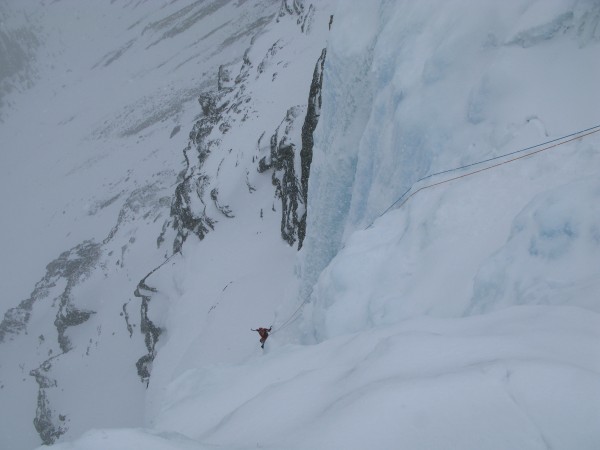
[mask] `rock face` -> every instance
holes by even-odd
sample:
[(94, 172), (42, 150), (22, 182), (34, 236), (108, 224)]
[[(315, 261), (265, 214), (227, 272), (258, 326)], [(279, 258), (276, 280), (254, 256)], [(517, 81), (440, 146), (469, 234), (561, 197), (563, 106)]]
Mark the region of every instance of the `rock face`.
[(162, 330), (151, 321), (148, 316), (148, 310), (152, 292), (157, 292), (154, 288), (145, 285), (146, 277), (140, 281), (135, 291), (134, 295), (141, 299), (141, 315), (140, 330), (145, 336), (144, 341), (148, 353), (139, 358), (136, 363), (137, 373), (141, 380), (147, 384), (150, 378), (152, 362), (156, 354), (155, 347)]
[[(315, 66), (309, 94), (307, 111), (304, 123), (302, 127), (302, 148), (300, 153), (301, 169), (301, 189), (303, 202), (306, 206), (308, 202), (308, 183), (313, 152), (314, 141), (313, 134), (317, 126), (320, 115), (322, 102), (322, 98), (321, 94), (323, 81), (323, 73), (326, 55), (326, 48), (324, 48)], [(301, 248), (304, 238), (306, 230), (306, 207), (300, 219), (298, 232), (299, 240), (299, 248)]]
[(297, 149), (297, 136), (300, 122), (305, 115), (306, 107), (302, 106), (295, 106), (288, 110), (285, 118), (270, 139), (270, 155), (259, 160), (259, 171), (264, 172), (272, 169), (272, 182), (275, 187), (275, 196), (280, 199), (282, 215), (281, 222), (281, 237), (292, 246), (298, 239), (299, 224), (298, 213), (299, 206), (304, 204), (301, 194), (300, 180), (298, 176), (300, 164), (300, 153)]
[(30, 376), (34, 377), (39, 388), (38, 390), (36, 414), (33, 423), (36, 430), (45, 445), (51, 445), (66, 432), (66, 416), (59, 414), (57, 418), (46, 393), (46, 389), (51, 388), (56, 388), (58, 385), (57, 381), (49, 376), (48, 373), (52, 367), (52, 360), (57, 357), (53, 357), (42, 363), (39, 368), (35, 369), (30, 372)]
[[(54, 325), (60, 353), (50, 356), (55, 352), (51, 349), (47, 352), (48, 358), (42, 361), (38, 368), (30, 371), (29, 375), (34, 378), (38, 388), (36, 413), (33, 424), (44, 444), (51, 445), (67, 430), (65, 416), (54, 411), (46, 391), (57, 387), (58, 383), (50, 374), (54, 360), (69, 352), (73, 346), (67, 334), (68, 329), (82, 324), (88, 320), (94, 311), (81, 309), (75, 305), (72, 293), (73, 288), (84, 281), (92, 272), (99, 261), (102, 253), (101, 245), (92, 241), (85, 241), (72, 249), (63, 253), (46, 267), (46, 274), (36, 285), (29, 298), (23, 301), (16, 307), (9, 310), (0, 324), (0, 344), (6, 340), (12, 340), (22, 333), (26, 333), (33, 309), (38, 302), (47, 301), (50, 296), (56, 309)], [(45, 341), (44, 336), (40, 335), (39, 341)]]
[[(149, 307), (152, 298), (152, 294), (158, 291), (147, 284), (148, 278), (178, 254), (174, 254), (150, 272), (139, 282), (133, 296), (141, 299), (140, 314), (141, 312), (140, 330), (144, 337), (144, 341), (147, 353), (138, 359), (136, 363), (137, 372), (142, 382), (148, 384), (150, 379), (152, 363), (156, 355), (155, 347), (163, 330), (153, 322), (148, 315)], [(126, 305), (122, 305), (130, 334), (131, 329), (126, 311)]]
[(100, 258), (101, 252), (100, 245), (91, 241), (86, 241), (68, 251), (62, 253), (58, 258), (47, 265), (45, 276), (36, 285), (29, 298), (21, 302), (17, 307), (9, 309), (5, 314), (4, 318), (0, 324), (0, 343), (12, 338), (25, 330), (30, 319), (32, 309), (35, 303), (49, 296), (54, 288), (65, 281), (65, 287), (54, 300), (60, 302), (54, 323), (58, 332), (60, 348), (64, 352), (70, 351), (71, 346), (69, 340), (65, 334), (66, 328), (78, 325), (86, 321), (93, 312), (80, 310), (71, 301), (71, 291), (73, 287), (82, 281), (89, 275)]
[[(97, 370), (113, 364), (126, 372), (128, 395), (143, 399), (151, 377), (159, 340), (167, 338), (161, 314), (161, 295), (152, 275), (182, 250), (186, 239), (194, 236), (201, 240), (224, 220), (241, 220), (253, 214), (262, 224), (276, 225), (281, 215), (281, 238), (291, 246), (302, 245), (306, 219), (307, 184), (312, 151), (312, 134), (319, 118), (324, 50), (316, 65), (306, 104), (311, 72), (324, 42), (325, 26), (316, 34), (316, 7), (302, 0), (284, 0), (278, 5), (271, 4), (243, 29), (223, 42), (223, 49), (247, 36), (245, 47), (237, 46), (235, 57), (210, 65), (193, 91), (198, 98), (201, 115), (195, 117), (183, 155), (183, 169), (176, 163), (142, 179), (132, 168), (123, 179), (105, 184), (107, 191), (86, 199), (82, 220), (98, 219), (103, 225), (60, 248), (58, 257), (47, 265), (45, 273), (25, 300), (18, 299), (0, 321), (0, 361), (9, 353), (17, 368), (0, 364), (0, 387), (5, 394), (18, 386), (19, 394), (11, 395), (11, 401), (22, 393), (31, 395), (19, 421), (33, 427), (43, 443), (48, 446), (77, 432), (87, 423), (76, 415), (88, 406), (79, 394), (87, 392)], [(139, 125), (126, 125), (131, 134), (110, 123), (95, 130), (93, 136), (145, 139), (144, 133), (158, 122), (140, 117)], [(108, 70), (137, 48), (133, 39), (95, 64), (94, 69)], [(163, 130), (174, 143), (186, 130), (186, 126), (170, 122)], [(20, 72), (27, 73), (27, 56), (13, 45), (0, 60), (17, 55), (24, 64)], [(11, 76), (0, 69), (0, 94)], [(138, 163), (148, 171), (156, 151)], [(88, 407), (110, 412), (114, 405), (97, 405), (102, 399)], [(0, 43), (14, 42), (14, 36), (0, 33)], [(206, 90), (211, 77), (216, 75), (215, 88)], [(175, 14), (169, 20), (178, 21), (186, 18)], [(215, 2), (225, 9), (232, 2)], [(186, 13), (201, 7), (195, 2)], [(240, 193), (247, 195), (241, 208)], [(155, 28), (147, 27), (143, 30), (149, 34)], [(17, 349), (26, 349), (22, 358)], [(180, 103), (176, 97), (169, 102)]]
[[(37, 283), (28, 298), (6, 312), (0, 326), (0, 343), (17, 348), (27, 349), (20, 364), (24, 375), (28, 374), (35, 382), (37, 393), (33, 425), (43, 444), (50, 445), (69, 431), (70, 415), (55, 403), (63, 390), (68, 388), (60, 374), (77, 371), (80, 364), (86, 365), (92, 349), (97, 347), (103, 324), (97, 320), (90, 320), (99, 313), (85, 305), (94, 304), (88, 297), (96, 294), (94, 280), (105, 279), (110, 272), (110, 267), (115, 267), (117, 271), (125, 270), (124, 261), (130, 248), (137, 241), (131, 234), (131, 225), (144, 217), (153, 222), (164, 213), (167, 207), (160, 182), (154, 182), (134, 190), (124, 199), (116, 221), (106, 237), (101, 241), (87, 240), (62, 253), (46, 266), (46, 273)], [(123, 351), (127, 345), (135, 348), (134, 342), (140, 338), (132, 332), (137, 325), (144, 335), (146, 347), (151, 352), (160, 332), (146, 316), (147, 300), (141, 296), (140, 319), (130, 318), (124, 306), (127, 331), (130, 341), (121, 343)], [(111, 199), (100, 204), (99, 209), (115, 200)], [(138, 370), (142, 372), (143, 364), (138, 362)], [(25, 366), (35, 367), (25, 372)], [(34, 332), (38, 339), (30, 337)]]
[(270, 155), (260, 160), (258, 169), (261, 173), (272, 169), (272, 182), (276, 189), (275, 196), (281, 200), (281, 236), (290, 245), (298, 244), (298, 250), (302, 247), (306, 229), (306, 208), (308, 197), (308, 182), (314, 142), (313, 134), (318, 122), (321, 106), (321, 92), (326, 50), (324, 48), (314, 69), (307, 106), (301, 105), (288, 109), (286, 116), (272, 136), (270, 142)]
[[(262, 143), (269, 130), (265, 130), (255, 137), (257, 143), (255, 152), (240, 148), (240, 140), (231, 139), (236, 127), (243, 127), (259, 118), (257, 106), (263, 93), (254, 90), (255, 85), (274, 82), (277, 78), (279, 67), (286, 67), (288, 63), (284, 56), (286, 45), (285, 39), (281, 38), (267, 45), (252, 40), (253, 45), (247, 49), (240, 64), (218, 67), (216, 89), (202, 93), (198, 100), (203, 114), (195, 123), (189, 135), (189, 141), (183, 152), (185, 166), (180, 174), (171, 205), (170, 220), (165, 224), (175, 231), (172, 250), (174, 255), (180, 252), (187, 238), (192, 235), (201, 240), (216, 227), (219, 220), (236, 218), (236, 212), (221, 192), (226, 191), (233, 180), (245, 178), (248, 194), (257, 191), (250, 180), (252, 173), (265, 173), (271, 170), (271, 180), (275, 190), (274, 196), (281, 203), (281, 238), (291, 246), (297, 244), (301, 248), (305, 233), (308, 184), (313, 147), (313, 134), (318, 122), (321, 106), (321, 92), (326, 51), (322, 50), (313, 71), (307, 103), (289, 107), (284, 117), (271, 135), (269, 142), (269, 154), (262, 156)], [(159, 266), (139, 282), (134, 295), (142, 300), (140, 329), (144, 333), (147, 352), (136, 363), (138, 377), (147, 384), (150, 380), (153, 362), (156, 355), (155, 346), (163, 330), (148, 317), (155, 291), (146, 281)], [(307, 9), (302, 1), (283, 1), (275, 22), (294, 22), (302, 34), (310, 33), (315, 11), (312, 3)], [(250, 127), (253, 133), (260, 128)]]
[(214, 228), (215, 220), (208, 216), (206, 209), (206, 192), (210, 179), (208, 175), (200, 171), (212, 149), (217, 145), (219, 141), (209, 139), (210, 134), (216, 124), (221, 120), (224, 109), (223, 105), (217, 106), (221, 96), (217, 93), (203, 93), (199, 100), (204, 115), (194, 126), (190, 134), (190, 141), (184, 151), (184, 155), (186, 167), (179, 176), (180, 181), (175, 191), (175, 195), (171, 208), (172, 225), (177, 233), (173, 247), (174, 252), (180, 251), (183, 244), (190, 233), (194, 234), (202, 239), (208, 231)]
[[(199, 98), (203, 115), (193, 126), (188, 144), (184, 151), (185, 168), (180, 175), (171, 209), (172, 227), (177, 231), (172, 251), (179, 252), (188, 235), (192, 234), (201, 239), (216, 226), (219, 217), (232, 218), (236, 213), (219, 198), (219, 176), (221, 167), (234, 163), (236, 167), (240, 164), (240, 149), (228, 148), (224, 142), (231, 128), (254, 118), (253, 103), (257, 100), (251, 86), (262, 78), (276, 80), (277, 72), (271, 74), (272, 68), (285, 63), (280, 55), (286, 43), (279, 38), (257, 59), (257, 51), (252, 46), (247, 50), (239, 66), (229, 67), (220, 66), (218, 70), (217, 89), (203, 93)], [(313, 144), (313, 133), (318, 122), (321, 105), (321, 92), (326, 50), (323, 49), (314, 69), (307, 105), (296, 105), (289, 108), (282, 121), (270, 138), (270, 154), (259, 159), (255, 158), (245, 168), (247, 174), (257, 169), (261, 174), (272, 169), (272, 182), (275, 187), (275, 197), (281, 201), (281, 237), (292, 246), (297, 242), (300, 249), (305, 234), (307, 193)], [(307, 8), (304, 2), (283, 0), (276, 21), (287, 19), (294, 20), (302, 33), (309, 34), (315, 11), (313, 4)], [(210, 160), (219, 160), (216, 173), (210, 170)], [(259, 152), (264, 133), (257, 138)], [(250, 193), (255, 189), (251, 184), (247, 183)]]
[(314, 20), (315, 8), (311, 2), (307, 9), (306, 5), (308, 2), (301, 0), (282, 0), (277, 19), (278, 23), (285, 16), (296, 17), (296, 24), (299, 25), (303, 33), (308, 33)]

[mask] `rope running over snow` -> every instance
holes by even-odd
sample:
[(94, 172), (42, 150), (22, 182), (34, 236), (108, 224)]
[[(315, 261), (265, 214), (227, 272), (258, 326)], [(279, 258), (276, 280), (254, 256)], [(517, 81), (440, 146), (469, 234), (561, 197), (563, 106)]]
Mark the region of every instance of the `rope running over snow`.
[[(600, 132), (600, 124), (595, 126), (548, 141), (532, 146), (484, 160), (453, 168), (431, 174), (423, 177), (414, 182), (407, 190), (372, 222), (365, 229), (370, 228), (376, 220), (384, 215), (388, 212), (396, 205), (400, 208), (411, 198), (418, 193), (423, 190), (473, 175), (519, 160), (523, 159), (565, 144), (586, 137), (595, 133)], [(433, 177), (444, 174), (453, 172), (500, 159), (528, 151), (549, 144), (554, 144), (502, 162), (467, 173), (424, 186), (407, 195), (414, 188), (416, 184)], [(283, 324), (271, 332), (272, 335), (286, 327), (298, 318), (296, 315), (309, 300), (307, 296)]]
[[(365, 229), (370, 228), (373, 224), (375, 220), (381, 217), (391, 210), (397, 204), (402, 201), (398, 207), (404, 206), (407, 200), (422, 190), (474, 174), (497, 167), (504, 164), (518, 160), (567, 143), (590, 135), (600, 131), (600, 124), (595, 126), (582, 130), (548, 141), (532, 146), (491, 158), (431, 174), (423, 177), (417, 180), (395, 201), (385, 210), (374, 219)], [(419, 183), (430, 178), (440, 175), (453, 172), (489, 162), (510, 156), (553, 143), (558, 142), (558, 143), (513, 159), (472, 172), (430, 185), (418, 189), (407, 197), (407, 194)], [(563, 139), (572, 138), (565, 141)]]

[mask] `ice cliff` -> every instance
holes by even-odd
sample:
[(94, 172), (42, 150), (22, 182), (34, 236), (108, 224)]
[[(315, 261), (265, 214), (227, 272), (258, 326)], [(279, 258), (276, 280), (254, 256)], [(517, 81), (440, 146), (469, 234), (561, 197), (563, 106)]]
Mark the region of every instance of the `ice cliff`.
[[(315, 154), (309, 191), (308, 235), (302, 260), (302, 299), (312, 299), (306, 326), (322, 337), (361, 330), (380, 323), (392, 323), (420, 314), (460, 317), (470, 312), (521, 304), (584, 304), (597, 310), (598, 304), (590, 298), (569, 298), (547, 287), (585, 284), (598, 274), (592, 259), (597, 257), (596, 214), (590, 212), (596, 195), (589, 184), (598, 172), (594, 152), (598, 134), (553, 149), (529, 160), (515, 162), (413, 197), (408, 203), (379, 220), (379, 216), (412, 186), (411, 191), (469, 171), (455, 171), (412, 184), (429, 175), (485, 160), (597, 125), (596, 90), (591, 86), (599, 68), (597, 61), (599, 6), (596, 2), (511, 2), (505, 5), (456, 1), (442, 5), (437, 2), (373, 2), (340, 8), (328, 47), (322, 118), (315, 135)], [(525, 299), (524, 291), (545, 288), (545, 293)], [(535, 251), (537, 247), (566, 247), (563, 252)], [(352, 39), (360, 22), (360, 39)]]

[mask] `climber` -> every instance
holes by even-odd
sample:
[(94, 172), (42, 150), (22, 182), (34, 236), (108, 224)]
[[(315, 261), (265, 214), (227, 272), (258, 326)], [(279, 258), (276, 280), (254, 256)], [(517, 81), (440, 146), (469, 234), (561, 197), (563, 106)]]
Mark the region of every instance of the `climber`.
[(267, 339), (269, 335), (269, 332), (271, 332), (272, 326), (269, 329), (265, 328), (251, 329), (251, 331), (257, 331), (259, 334), (261, 338), (260, 340), (261, 346), (264, 350), (264, 344)]

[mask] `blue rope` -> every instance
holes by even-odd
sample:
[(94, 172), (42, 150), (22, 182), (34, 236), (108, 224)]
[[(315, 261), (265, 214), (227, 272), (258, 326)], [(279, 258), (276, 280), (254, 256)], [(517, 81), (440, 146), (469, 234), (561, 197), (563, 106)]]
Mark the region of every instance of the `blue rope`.
[[(384, 211), (375, 218), (365, 229), (367, 229), (373, 225), (376, 219), (383, 216), (407, 195), (417, 183), (436, 176), (460, 170), (496, 160), (527, 151), (559, 141), (600, 128), (600, 124), (595, 126), (551, 140), (535, 145), (504, 154), (491, 158), (434, 173), (423, 177), (417, 180), (395, 201)], [(282, 325), (271, 332), (270, 334), (273, 335), (298, 319), (297, 314), (309, 300), (307, 296), (300, 304), (297, 308)]]
[[(578, 135), (595, 129), (600, 128), (600, 124), (595, 126), (582, 130), (551, 140), (515, 151), (465, 165), (427, 175), (413, 182), (409, 188), (395, 201), (385, 210), (377, 216), (375, 220), (381, 217), (387, 213), (411, 191), (415, 185), (423, 181), (436, 176), (460, 170), (489, 162), (527, 151), (539, 147)], [(365, 228), (366, 229), (373, 225), (374, 221)]]

